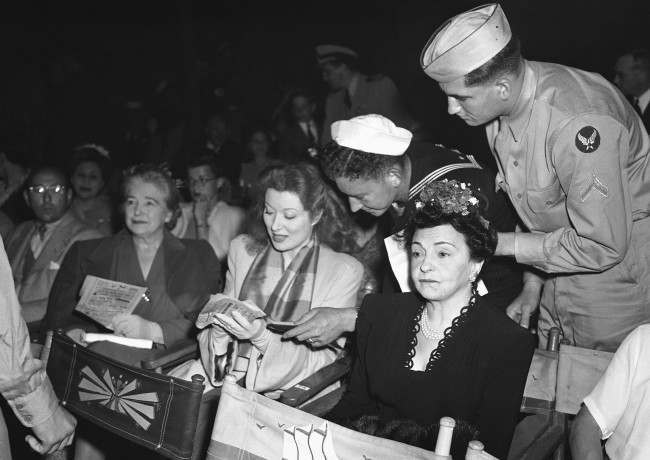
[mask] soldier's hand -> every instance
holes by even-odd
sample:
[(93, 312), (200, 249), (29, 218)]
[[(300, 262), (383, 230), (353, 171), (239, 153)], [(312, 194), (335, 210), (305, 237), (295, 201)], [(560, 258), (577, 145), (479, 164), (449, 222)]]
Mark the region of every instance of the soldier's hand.
[(59, 405), (50, 418), (37, 425), (33, 426), (32, 429), (35, 436), (31, 435), (27, 435), (25, 439), (32, 449), (43, 455), (52, 453), (60, 450), (70, 445), (72, 442), (77, 421), (69, 412)]
[(541, 291), (541, 286), (537, 284), (531, 283), (525, 285), (518, 297), (514, 299), (512, 303), (507, 307), (506, 312), (508, 316), (522, 327), (528, 330), (530, 323), (530, 318), (532, 314), (536, 312), (539, 307)]

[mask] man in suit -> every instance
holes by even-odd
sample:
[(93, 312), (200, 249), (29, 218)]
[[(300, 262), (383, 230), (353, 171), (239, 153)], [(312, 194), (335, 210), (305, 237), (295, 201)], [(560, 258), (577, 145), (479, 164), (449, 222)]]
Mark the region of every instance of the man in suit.
[(644, 49), (639, 49), (624, 54), (616, 61), (614, 82), (630, 100), (633, 106), (643, 120), (646, 130), (650, 132), (650, 53)]
[(325, 116), (320, 144), (324, 145), (331, 139), (330, 132), (330, 127), (333, 122), (340, 120), (346, 120), (360, 115), (375, 114), (383, 115), (399, 125), (413, 131), (417, 128), (416, 123), (408, 112), (401, 96), (393, 81), (389, 77), (382, 75), (367, 76), (361, 73), (358, 67), (358, 54), (353, 50), (344, 46), (332, 45), (318, 45), (316, 49), (318, 63), (321, 70), (323, 79), (330, 89), (325, 104)]
[(82, 223), (68, 210), (72, 199), (72, 191), (67, 182), (65, 174), (56, 168), (42, 167), (34, 171), (28, 179), (24, 193), (25, 200), (34, 213), (35, 219), (23, 223), (16, 227), (7, 242), (7, 252), (13, 274), (16, 290), (26, 323), (38, 322), (45, 314), (49, 293), (60, 264), (67, 250), (75, 241), (102, 237), (98, 231)]
[(315, 118), (316, 110), (316, 104), (312, 94), (305, 90), (299, 89), (291, 93), (289, 100), (289, 106), (291, 118), (291, 122), (279, 137), (279, 141), (278, 148), (280, 159), (288, 163), (293, 163), (301, 161), (309, 160), (315, 157), (317, 153), (316, 148), (318, 146), (321, 135), (321, 129)]

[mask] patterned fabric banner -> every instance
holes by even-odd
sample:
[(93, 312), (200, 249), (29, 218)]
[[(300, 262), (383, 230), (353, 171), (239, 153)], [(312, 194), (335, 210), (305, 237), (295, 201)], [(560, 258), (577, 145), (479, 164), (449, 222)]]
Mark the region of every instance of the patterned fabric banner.
[(368, 459), (414, 460), (435, 459), (434, 453), (398, 442), (367, 435), (348, 429), (302, 411), (290, 407), (240, 387), (234, 381), (233, 377), (228, 375), (224, 383), (207, 458), (209, 460), (259, 460), (267, 459), (280, 460), (327, 460)]

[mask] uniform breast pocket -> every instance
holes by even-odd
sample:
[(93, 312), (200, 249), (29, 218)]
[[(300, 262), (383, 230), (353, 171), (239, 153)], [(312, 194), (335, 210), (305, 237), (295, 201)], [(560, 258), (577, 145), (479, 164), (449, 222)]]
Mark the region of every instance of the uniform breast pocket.
[(551, 211), (556, 207), (564, 202), (565, 196), (559, 185), (559, 181), (557, 179), (552, 185), (540, 189), (526, 191), (528, 205), (533, 212), (538, 213), (545, 213)]

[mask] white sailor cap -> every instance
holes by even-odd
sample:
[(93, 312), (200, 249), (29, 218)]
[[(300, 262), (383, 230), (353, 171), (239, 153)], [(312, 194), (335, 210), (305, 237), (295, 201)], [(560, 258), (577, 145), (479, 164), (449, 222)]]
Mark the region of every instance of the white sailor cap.
[(372, 114), (359, 116), (348, 120), (335, 121), (331, 126), (331, 137), (340, 146), (375, 154), (394, 156), (400, 156), (407, 150), (412, 138), (412, 134), (409, 130), (398, 127), (390, 120), (382, 115)]
[(427, 75), (438, 82), (447, 83), (465, 75), (486, 63), (505, 47), (512, 37), (510, 26), (506, 17), (500, 5), (495, 3), (481, 6), (460, 14), (452, 18), (439, 27), (430, 38), (422, 51), (420, 59), (422, 68)]
[(316, 50), (317, 60), (319, 65), (329, 62), (333, 60), (338, 60), (342, 57), (346, 58), (358, 59), (358, 55), (355, 51), (350, 48), (344, 46), (329, 44), (324, 44), (316, 46)]

